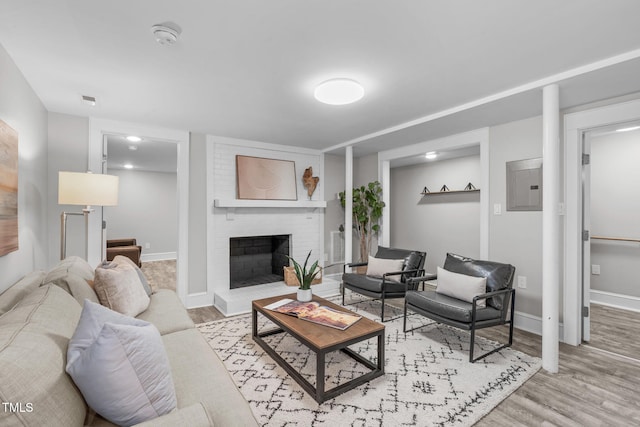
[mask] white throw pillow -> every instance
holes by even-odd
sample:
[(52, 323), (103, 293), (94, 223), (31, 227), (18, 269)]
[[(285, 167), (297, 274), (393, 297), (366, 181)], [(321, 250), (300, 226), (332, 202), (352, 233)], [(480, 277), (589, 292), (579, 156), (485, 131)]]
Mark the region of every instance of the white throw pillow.
[(113, 310), (126, 315), (134, 317), (146, 310), (150, 303), (150, 299), (144, 288), (139, 275), (134, 267), (128, 258), (121, 256), (116, 256), (110, 263), (100, 265), (95, 271), (94, 289), (101, 304)]
[[(486, 293), (486, 278), (482, 277), (477, 277), (451, 272), (440, 267), (437, 267), (437, 285), (436, 292), (471, 303), (475, 296)], [(486, 305), (486, 300), (478, 300), (476, 306), (483, 309)]]
[[(376, 258), (369, 255), (366, 275), (374, 277), (382, 277), (386, 273), (401, 271), (403, 269), (404, 259), (395, 260), (393, 259), (388, 259)], [(396, 275), (387, 277), (388, 280), (393, 281), (399, 282), (401, 278), (400, 274)]]
[(100, 305), (86, 300), (75, 332), (68, 345), (66, 371), (72, 378), (84, 397), (89, 406), (106, 419), (117, 425), (130, 426), (171, 412), (178, 405), (168, 359), (159, 332), (151, 323), (120, 314)]

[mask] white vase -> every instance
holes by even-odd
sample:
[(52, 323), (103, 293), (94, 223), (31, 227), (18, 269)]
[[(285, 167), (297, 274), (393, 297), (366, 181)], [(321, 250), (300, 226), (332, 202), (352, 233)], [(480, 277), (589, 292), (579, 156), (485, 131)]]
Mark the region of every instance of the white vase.
[(305, 290), (299, 289), (297, 291), (297, 300), (301, 302), (308, 302), (312, 301), (312, 290), (310, 289)]

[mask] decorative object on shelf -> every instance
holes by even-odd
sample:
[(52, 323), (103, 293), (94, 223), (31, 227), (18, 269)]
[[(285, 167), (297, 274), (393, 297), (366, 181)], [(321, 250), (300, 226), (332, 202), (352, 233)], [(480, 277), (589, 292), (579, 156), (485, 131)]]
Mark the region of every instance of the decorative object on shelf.
[(316, 188), (319, 181), (319, 177), (313, 177), (313, 170), (310, 165), (304, 172), (302, 179), (304, 186), (307, 190), (309, 200), (311, 200), (313, 194)]
[(445, 185), (443, 185), (440, 190), (440, 192), (446, 192), (450, 191), (448, 187)]
[(308, 270), (307, 265), (312, 251), (310, 250), (306, 258), (303, 267), (291, 257), (288, 257), (293, 264), (295, 270), (295, 274), (300, 284), (297, 293), (297, 298), (299, 301), (306, 302), (311, 301), (312, 297), (311, 286), (312, 282), (320, 272), (318, 268), (318, 261), (316, 260)]
[(464, 191), (471, 191), (476, 190), (476, 188), (470, 181), (464, 189)]
[(265, 200), (297, 200), (297, 190), (295, 168), (295, 162), (286, 160), (282, 160), (236, 155), (236, 162), (237, 186), (237, 199)]
[[(377, 234), (380, 228), (378, 221), (381, 217), (383, 208), (385, 204), (382, 200), (382, 187), (378, 181), (374, 181), (369, 183), (365, 186), (353, 189), (353, 205), (352, 209), (353, 215), (353, 227), (360, 242), (360, 262), (367, 262), (369, 254), (373, 235)], [(341, 206), (345, 208), (345, 191), (339, 193)]]
[(422, 189), (424, 190), (420, 193), (423, 195), (425, 195), (430, 193), (430, 191), (426, 186)]
[(19, 249), (18, 224), (18, 133), (6, 123), (0, 119), (0, 256), (2, 256)]

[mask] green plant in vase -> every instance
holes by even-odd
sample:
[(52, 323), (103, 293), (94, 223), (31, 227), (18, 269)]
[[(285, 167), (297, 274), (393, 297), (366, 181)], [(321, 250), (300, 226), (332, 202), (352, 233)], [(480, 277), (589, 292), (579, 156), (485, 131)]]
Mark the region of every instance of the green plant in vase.
[[(352, 189), (353, 199), (352, 211), (353, 219), (353, 228), (359, 241), (360, 253), (360, 262), (367, 262), (371, 248), (373, 236), (377, 234), (380, 229), (378, 222), (381, 217), (385, 204), (382, 198), (382, 189), (381, 184), (377, 181), (368, 183), (366, 186), (357, 187)], [(339, 192), (341, 206), (345, 209), (346, 201), (346, 191)], [(341, 232), (345, 228), (341, 225)]]
[(312, 297), (311, 288), (312, 281), (316, 278), (320, 271), (318, 267), (318, 259), (307, 269), (308, 262), (312, 251), (309, 251), (304, 263), (302, 266), (295, 260), (291, 257), (288, 257), (292, 263), (294, 268), (296, 277), (300, 284), (297, 294), (297, 300), (305, 302), (311, 301)]

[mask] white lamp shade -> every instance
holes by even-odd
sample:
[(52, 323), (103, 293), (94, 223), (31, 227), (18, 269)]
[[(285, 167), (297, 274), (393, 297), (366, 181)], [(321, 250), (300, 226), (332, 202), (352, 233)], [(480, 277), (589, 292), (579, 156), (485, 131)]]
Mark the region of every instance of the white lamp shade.
[(116, 206), (118, 202), (118, 191), (119, 177), (111, 175), (86, 173), (67, 172), (59, 171), (58, 203), (63, 205), (106, 206)]

